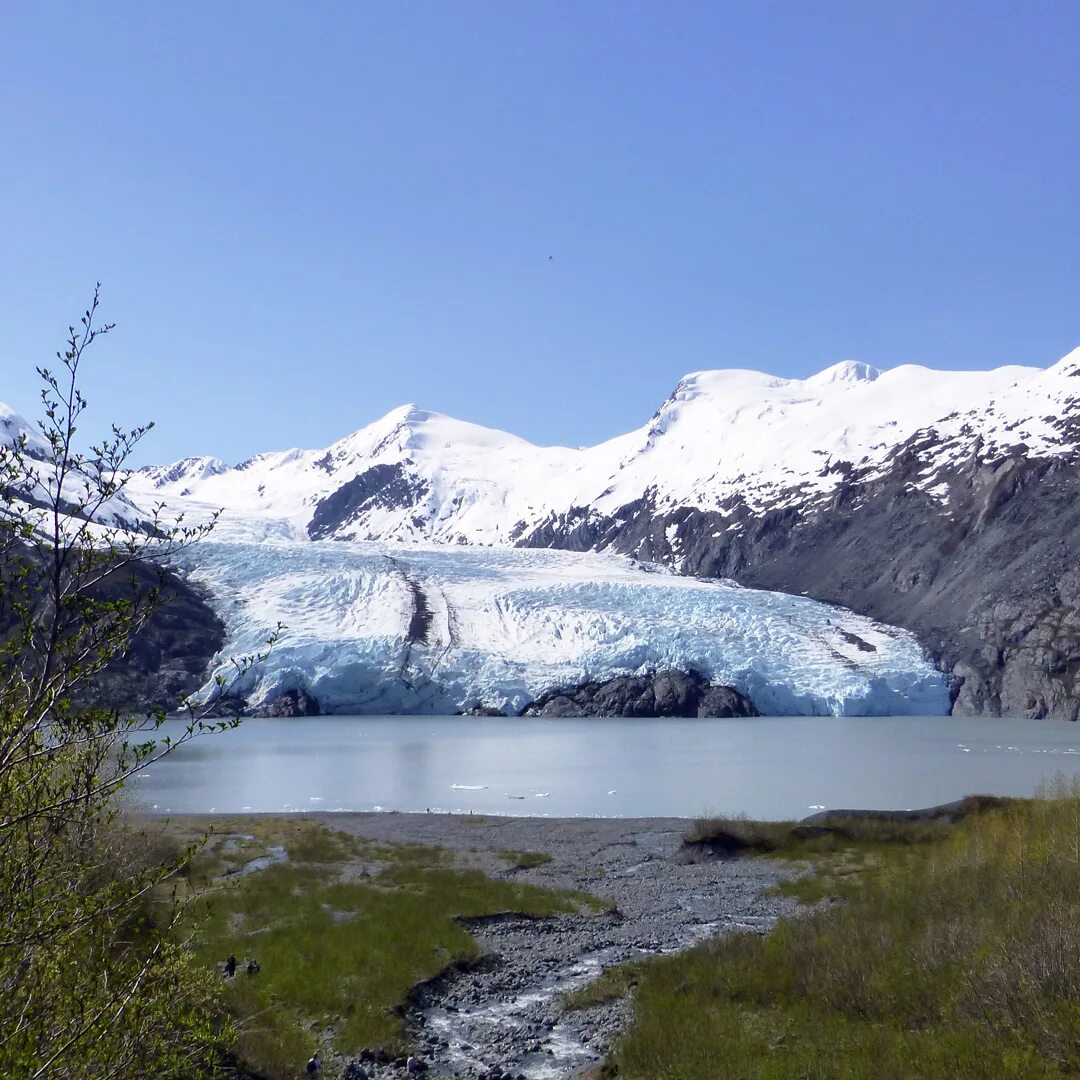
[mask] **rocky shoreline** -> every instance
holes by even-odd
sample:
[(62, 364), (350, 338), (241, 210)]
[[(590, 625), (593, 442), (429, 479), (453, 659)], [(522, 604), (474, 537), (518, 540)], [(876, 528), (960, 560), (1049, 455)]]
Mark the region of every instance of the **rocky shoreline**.
[[(605, 967), (645, 955), (677, 951), (709, 936), (737, 930), (767, 931), (779, 917), (797, 909), (793, 900), (768, 894), (770, 887), (796, 871), (792, 867), (757, 859), (691, 861), (682, 847), (685, 819), (553, 819), (431, 814), (312, 814), (329, 827), (386, 842), (430, 844), (452, 849), (462, 865), (477, 867), (493, 877), (515, 878), (542, 886), (585, 891), (611, 904), (610, 911), (535, 919), (510, 913), (469, 922), (482, 952), (477, 963), (458, 967), (415, 989), (405, 1016), (417, 1056), (390, 1060), (372, 1052), (341, 1064), (345, 1077), (387, 1078), (421, 1072), (438, 1077), (545, 1080), (574, 1076), (601, 1061), (627, 1017), (627, 1003), (616, 1002), (574, 1012), (562, 1009), (563, 994), (589, 982)], [(506, 852), (541, 852), (551, 860), (527, 868), (507, 863)]]

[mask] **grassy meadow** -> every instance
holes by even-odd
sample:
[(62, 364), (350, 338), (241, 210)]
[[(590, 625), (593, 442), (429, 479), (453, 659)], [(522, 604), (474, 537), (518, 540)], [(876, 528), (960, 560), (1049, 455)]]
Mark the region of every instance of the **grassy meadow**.
[[(632, 1020), (613, 1047), (603, 1073), (631, 1080), (983, 1080), (1042, 1080), (1080, 1076), (1080, 788), (1061, 785), (1032, 800), (972, 802), (958, 823), (849, 819), (819, 827), (730, 819), (695, 822), (686, 838), (751, 857), (789, 859), (812, 870), (777, 887), (809, 905), (766, 935), (748, 933), (718, 938), (678, 955), (644, 960), (610, 969), (564, 1002), (572, 1009), (630, 995)], [(271, 1080), (294, 1078), (315, 1048), (329, 1058), (378, 1047), (397, 1055), (408, 1050), (402, 1008), (415, 984), (476, 957), (476, 944), (460, 920), (508, 910), (542, 916), (604, 904), (588, 896), (540, 889), (462, 867), (442, 848), (364, 840), (300, 818), (253, 818), (220, 821), (182, 885), (192, 891), (193, 947), (206, 965), (216, 969), (231, 952), (238, 960), (237, 976), (223, 982), (225, 999), (239, 1030), (241, 1058)], [(503, 849), (495, 853), (510, 869), (544, 864), (546, 853)], [(244, 866), (270, 852), (277, 860), (249, 874)], [(262, 966), (255, 976), (244, 972), (249, 956)], [(183, 839), (192, 831), (181, 823), (171, 827)]]
[(837, 833), (798, 838), (791, 823), (698, 823), (688, 835), (699, 840), (718, 828), (741, 829), (749, 851), (811, 861), (817, 873), (783, 887), (818, 906), (803, 916), (784, 920), (769, 935), (742, 934), (713, 940), (683, 954), (612, 969), (572, 998), (570, 1008), (633, 993), (632, 1023), (613, 1049), (606, 1071), (631, 1080), (940, 1080), (1033, 1080), (1080, 1076), (1080, 790), (1060, 784), (1038, 799), (1011, 802), (973, 814), (955, 825), (845, 822)]
[[(193, 948), (206, 965), (219, 970), (230, 953), (238, 959), (235, 978), (223, 979), (224, 997), (239, 1029), (239, 1057), (261, 1075), (278, 1080), (301, 1076), (306, 1059), (318, 1048), (325, 1054), (358, 1054), (363, 1048), (408, 1051), (402, 1011), (412, 987), (456, 963), (468, 963), (477, 955), (476, 943), (458, 919), (513, 910), (538, 916), (606, 906), (595, 898), (486, 877), (481, 871), (456, 867), (449, 852), (419, 845), (380, 843), (333, 831), (299, 818), (254, 818), (221, 820), (194, 862), (184, 886), (192, 891)], [(511, 865), (535, 865), (544, 860), (539, 853), (509, 852)], [(276, 850), (279, 858), (254, 872), (243, 873), (245, 865)], [(171, 826), (180, 839), (198, 830), (197, 822)], [(247, 975), (247, 959), (257, 959), (260, 972)]]

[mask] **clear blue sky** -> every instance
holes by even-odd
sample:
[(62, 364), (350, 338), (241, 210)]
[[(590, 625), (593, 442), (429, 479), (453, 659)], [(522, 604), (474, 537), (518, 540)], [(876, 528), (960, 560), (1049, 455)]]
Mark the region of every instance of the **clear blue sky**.
[(800, 376), (843, 358), (952, 367), (1051, 362), (1080, 342), (1080, 11), (1078, 3), (766, 2), (312, 2), (62, 3), (10, 1), (0, 7), (0, 400), (33, 414), (34, 364), (48, 359), (97, 278), (118, 332), (93, 355), (86, 382), (98, 421), (159, 421), (143, 460), (209, 452), (237, 461), (260, 449), (324, 445), (406, 401), (548, 442), (589, 444), (642, 423), (687, 370), (740, 365)]

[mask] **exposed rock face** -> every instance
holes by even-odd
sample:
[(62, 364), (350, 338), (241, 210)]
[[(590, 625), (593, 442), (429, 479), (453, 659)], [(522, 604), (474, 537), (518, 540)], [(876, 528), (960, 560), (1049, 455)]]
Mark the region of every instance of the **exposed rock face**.
[(381, 506), (391, 508), (404, 504), (412, 505), (421, 501), (426, 493), (426, 484), (409, 475), (402, 463), (375, 465), (346, 483), (318, 503), (307, 528), (308, 535), (314, 540), (324, 539), (332, 534), (344, 539), (341, 530), (370, 510)]
[(506, 713), (499, 708), (483, 704), (479, 704), (469, 708), (463, 709), (459, 715), (475, 717), (505, 717)]
[(850, 466), (843, 482), (827, 501), (757, 514), (736, 499), (715, 512), (687, 508), (657, 514), (648, 496), (622, 508), (610, 518), (599, 518), (582, 508), (542, 527), (524, 539), (528, 545), (610, 549), (672, 564), (688, 574), (732, 578), (746, 585), (806, 594), (914, 631), (951, 677), (954, 713), (1077, 719), (1080, 714), (1080, 461), (1077, 457), (1031, 458), (1022, 449), (988, 462), (976, 455), (939, 472), (944, 500), (925, 491), (925, 474), (939, 447), (924, 434), (910, 439), (892, 456), (887, 471), (867, 478)]
[[(843, 362), (802, 380), (740, 370), (695, 372), (685, 376), (646, 424), (618, 439), (575, 450), (533, 446), (515, 437), (405, 405), (324, 450), (267, 453), (223, 474), (210, 459), (192, 459), (138, 474), (133, 487), (150, 499), (189, 497), (244, 513), (279, 513), (294, 521), (316, 508), (307, 528), (311, 537), (611, 550), (667, 563), (687, 574), (730, 577), (744, 584), (810, 595), (912, 630), (953, 678), (954, 712), (1076, 717), (1080, 712), (1079, 552), (1080, 460), (1080, 348), (1046, 369), (1007, 366), (986, 372), (937, 372), (907, 364), (882, 373), (859, 363)], [(427, 639), (424, 606), (417, 602), (413, 640)], [(12, 413), (5, 422), (16, 432), (27, 426)]]
[[(1080, 718), (1080, 457), (1033, 458), (1021, 448), (988, 460), (977, 453), (937, 471), (937, 491), (927, 491), (926, 471), (942, 454), (931, 432), (908, 439), (872, 476), (841, 462), (842, 481), (827, 500), (757, 512), (736, 497), (714, 511), (686, 508), (658, 510), (649, 493), (607, 517), (579, 507), (522, 536), (525, 546), (612, 550), (674, 565), (687, 574), (734, 579), (746, 585), (808, 595), (914, 631), (951, 679), (954, 713)], [(105, 677), (106, 691), (124, 692), (124, 705), (171, 705), (198, 686), (211, 656), (223, 645), (222, 625), (199, 595), (179, 581), (176, 601), (162, 610), (125, 660)], [(542, 715), (740, 715), (737, 702), (705, 702), (655, 679), (645, 686), (626, 679), (574, 688), (532, 703), (529, 712)]]
[(251, 714), (255, 716), (274, 717), (309, 717), (321, 715), (320, 705), (316, 698), (302, 690), (290, 689), (285, 691), (273, 700), (253, 709)]
[(601, 682), (591, 682), (543, 695), (524, 710), (523, 715), (557, 717), (614, 716), (629, 717), (727, 717), (760, 715), (749, 699), (731, 687), (710, 685), (694, 672), (663, 670), (647, 676), (621, 676)]
[(103, 691), (107, 692), (111, 705), (176, 709), (183, 698), (195, 692), (203, 683), (212, 657), (224, 646), (225, 628), (201, 591), (172, 574), (168, 574), (165, 583), (166, 601), (136, 638), (127, 653), (104, 673), (101, 680)]

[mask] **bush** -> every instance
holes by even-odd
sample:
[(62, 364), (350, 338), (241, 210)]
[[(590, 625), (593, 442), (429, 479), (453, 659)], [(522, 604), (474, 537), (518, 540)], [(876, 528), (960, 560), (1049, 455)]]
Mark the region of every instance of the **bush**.
[[(170, 883), (190, 857), (190, 850), (163, 850), (119, 819), (117, 798), (126, 780), (176, 745), (153, 738), (164, 713), (135, 718), (94, 704), (97, 680), (125, 651), (162, 602), (160, 561), (203, 536), (208, 528), (164, 522), (160, 506), (145, 519), (124, 498), (126, 460), (151, 426), (125, 431), (114, 426), (103, 442), (82, 454), (74, 444), (86, 403), (78, 388), (79, 365), (87, 348), (111, 326), (96, 326), (97, 293), (77, 328), (71, 327), (57, 374), (41, 367), (43, 416), (38, 434), (21, 433), (0, 448), (0, 1076), (49, 1078), (150, 1075), (162, 1080), (212, 1069), (230, 1039), (227, 1025), (219, 1026), (214, 983), (193, 962), (174, 932), (180, 908), (166, 899)], [(189, 725), (180, 742), (218, 726), (188, 702)], [(255, 660), (239, 661), (238, 672)]]
[(1006, 804), (964, 820), (933, 843), (896, 847), (845, 904), (781, 922), (768, 937), (745, 935), (723, 938), (638, 970), (633, 1026), (618, 1044), (613, 1058), (622, 1077), (683, 1078), (910, 1077), (1047, 1077), (1080, 1072), (1080, 788), (1060, 782), (1039, 799)]

